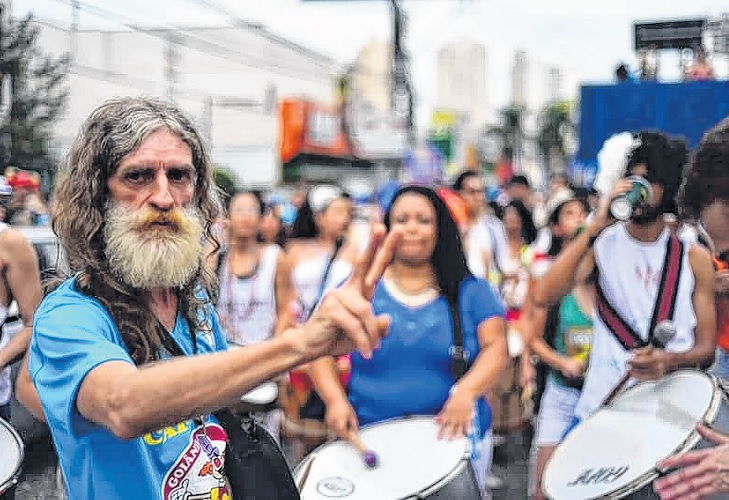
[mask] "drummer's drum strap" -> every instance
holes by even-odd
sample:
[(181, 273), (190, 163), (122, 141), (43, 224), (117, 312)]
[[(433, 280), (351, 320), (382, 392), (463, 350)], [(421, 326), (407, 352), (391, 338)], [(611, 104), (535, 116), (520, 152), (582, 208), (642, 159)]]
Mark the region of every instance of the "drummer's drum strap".
[(626, 350), (646, 346), (651, 342), (656, 325), (662, 321), (672, 319), (674, 314), (679, 281), (682, 269), (684, 245), (675, 235), (671, 235), (667, 243), (667, 248), (657, 297), (649, 329), (648, 341), (644, 341), (623, 319), (607, 299), (598, 281), (596, 285), (596, 300), (597, 311), (602, 321)]
[(451, 352), (452, 358), (452, 369), (454, 378), (456, 382), (465, 374), (468, 368), (467, 354), (463, 346), (463, 334), (459, 307), (457, 299), (448, 298), (449, 307), (453, 330), (454, 342)]

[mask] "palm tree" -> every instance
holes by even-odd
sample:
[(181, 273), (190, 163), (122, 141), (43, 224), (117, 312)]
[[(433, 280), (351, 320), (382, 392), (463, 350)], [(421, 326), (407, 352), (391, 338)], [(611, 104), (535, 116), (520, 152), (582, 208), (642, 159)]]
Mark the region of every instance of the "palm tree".
[(513, 164), (520, 156), (521, 152), (522, 142), (524, 137), (523, 124), (523, 118), (525, 110), (523, 106), (515, 104), (511, 104), (501, 110), (501, 124), (497, 126), (493, 126), (487, 129), (487, 135), (495, 135), (500, 140), (503, 159), (508, 161)]
[(575, 125), (572, 119), (572, 104), (568, 101), (562, 100), (548, 103), (541, 112), (539, 118), (539, 129), (537, 137), (537, 144), (544, 157), (549, 173), (563, 170), (567, 167), (569, 153), (567, 144), (574, 135)]

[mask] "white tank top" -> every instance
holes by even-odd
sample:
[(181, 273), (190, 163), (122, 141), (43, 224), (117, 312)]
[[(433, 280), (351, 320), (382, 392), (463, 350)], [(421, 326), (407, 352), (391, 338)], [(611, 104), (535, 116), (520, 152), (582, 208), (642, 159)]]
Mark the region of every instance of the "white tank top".
[[(330, 257), (330, 254), (323, 254), (314, 258), (301, 261), (296, 264), (292, 272), (292, 284), (298, 297), (299, 315), (299, 321), (305, 321), (309, 312), (320, 298), (319, 293), (324, 272)], [(347, 261), (337, 258), (333, 262), (328, 276), (323, 288), (324, 293), (342, 283), (352, 272), (352, 265)]]
[[(606, 229), (595, 242), (595, 260), (599, 273), (599, 282), (607, 299), (626, 323), (646, 341), (661, 278), (670, 230), (665, 229), (656, 242), (648, 243), (639, 242), (629, 235), (624, 223), (618, 223)], [(593, 320), (593, 340), (588, 367), (582, 391), (575, 410), (576, 417), (583, 419), (593, 413), (627, 371), (626, 363), (631, 357), (630, 351), (626, 351), (595, 313)], [(694, 346), (694, 329), (697, 322), (692, 300), (695, 280), (688, 258), (690, 241), (683, 240), (684, 250), (673, 321), (676, 327), (676, 336), (665, 348), (672, 352), (685, 352)]]
[[(0, 405), (6, 404), (10, 401), (11, 395), (11, 369), (9, 365), (0, 371)], [(0, 325), (2, 325), (2, 331), (0, 331), (0, 350), (4, 349), (9, 342), (10, 338), (10, 333), (4, 324), (9, 312), (8, 306), (0, 303)], [(0, 223), (0, 233), (9, 227), (6, 223)]]
[(225, 255), (219, 276), (220, 286), (220, 294), (217, 306), (217, 310), (229, 342), (239, 345), (253, 344), (269, 339), (273, 334), (276, 318), (275, 278), (277, 267), (277, 260), (281, 250), (277, 245), (268, 245), (262, 250), (261, 259), (254, 275), (243, 278), (238, 278), (230, 272), (229, 261), (230, 254)]

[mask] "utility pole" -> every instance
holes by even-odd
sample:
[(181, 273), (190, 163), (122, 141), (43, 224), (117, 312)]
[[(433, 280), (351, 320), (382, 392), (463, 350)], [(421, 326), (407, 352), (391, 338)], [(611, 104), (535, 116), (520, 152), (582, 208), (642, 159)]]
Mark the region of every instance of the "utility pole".
[(405, 27), (405, 17), (397, 0), (390, 0), (393, 14), (393, 44), (392, 77), (391, 107), (396, 116), (404, 123), (407, 129), (408, 143), (411, 150), (415, 145), (415, 139), (413, 117), (413, 101), (412, 88), (409, 77), (407, 56), (405, 52), (403, 43)]
[(165, 46), (165, 77), (167, 84), (167, 89), (166, 93), (168, 101), (175, 102), (176, 88), (179, 81), (179, 76), (178, 67), (180, 56), (177, 43), (173, 34), (170, 31)]
[(72, 0), (72, 20), (70, 33), (71, 39), (71, 54), (72, 62), (75, 63), (77, 59), (78, 41), (79, 18), (80, 14), (80, 6), (78, 0)]

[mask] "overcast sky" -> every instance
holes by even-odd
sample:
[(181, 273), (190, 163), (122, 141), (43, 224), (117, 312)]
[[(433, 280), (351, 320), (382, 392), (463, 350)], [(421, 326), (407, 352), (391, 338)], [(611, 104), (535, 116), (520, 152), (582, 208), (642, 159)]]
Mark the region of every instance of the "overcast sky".
[[(632, 25), (633, 21), (714, 17), (729, 11), (728, 0), (698, 0), (679, 2), (660, 0), (403, 0), (403, 5), (409, 19), (406, 45), (412, 57), (414, 82), (422, 106), (434, 106), (435, 60), (437, 49), (448, 41), (468, 39), (479, 41), (487, 46), (488, 100), (494, 106), (505, 104), (510, 97), (509, 74), (514, 50), (521, 49), (542, 60), (560, 64), (575, 81), (610, 81), (618, 60), (636, 65), (632, 49)], [(141, 24), (160, 26), (179, 24), (215, 25), (227, 23), (228, 18), (211, 6), (219, 6), (241, 18), (262, 23), (272, 31), (331, 56), (344, 64), (352, 60), (362, 46), (372, 39), (389, 39), (391, 34), (389, 1), (383, 0), (341, 1), (331, 0), (81, 0), (83, 5), (97, 6), (118, 13), (121, 19)], [(43, 19), (69, 25), (71, 21), (70, 0), (11, 0), (14, 14), (19, 15), (30, 12)], [(89, 10), (81, 10), (80, 27), (121, 28), (118, 23), (92, 15)], [(667, 54), (662, 61), (662, 75), (669, 78), (678, 75), (676, 55)]]

